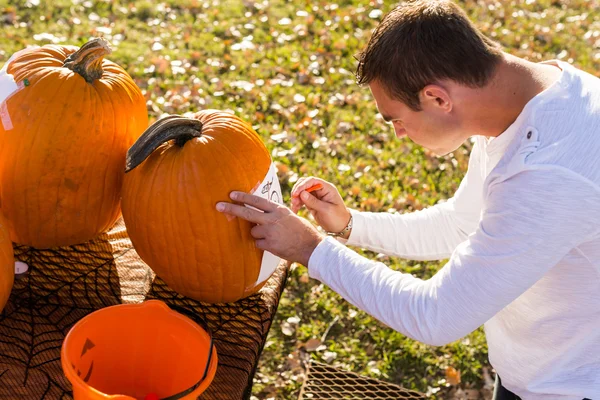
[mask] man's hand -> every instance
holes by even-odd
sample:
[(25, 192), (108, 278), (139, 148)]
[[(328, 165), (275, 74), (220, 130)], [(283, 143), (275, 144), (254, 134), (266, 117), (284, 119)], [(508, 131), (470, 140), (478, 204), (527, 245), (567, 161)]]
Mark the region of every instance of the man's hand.
[(256, 246), (261, 249), (266, 250), (289, 261), (298, 262), (306, 266), (315, 248), (325, 237), (308, 221), (294, 214), (289, 208), (258, 196), (235, 191), (230, 194), (230, 198), (236, 202), (245, 204), (256, 208), (257, 210), (241, 205), (225, 202), (219, 202), (216, 207), (218, 211), (241, 218), (256, 224), (251, 230), (251, 234), (256, 240)]
[[(349, 222), (351, 214), (345, 205), (339, 192), (333, 184), (322, 179), (314, 177), (305, 177), (299, 179), (292, 189), (292, 211), (297, 213), (303, 205), (309, 210), (315, 220), (325, 231), (332, 232), (339, 232), (343, 230)], [(324, 186), (310, 193), (305, 190), (313, 186), (319, 183)]]

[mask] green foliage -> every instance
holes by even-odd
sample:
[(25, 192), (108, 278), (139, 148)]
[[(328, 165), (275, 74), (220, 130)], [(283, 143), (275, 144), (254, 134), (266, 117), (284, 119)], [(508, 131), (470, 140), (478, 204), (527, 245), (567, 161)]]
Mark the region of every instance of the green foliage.
[[(286, 202), (293, 184), (300, 176), (315, 175), (335, 183), (350, 207), (374, 211), (408, 212), (424, 208), (451, 196), (459, 184), (468, 163), (468, 144), (450, 155), (438, 158), (406, 140), (396, 140), (390, 127), (378, 117), (368, 89), (354, 84), (355, 54), (361, 50), (382, 14), (393, 8), (393, 2), (346, 0), (331, 4), (323, 1), (247, 0), (170, 0), (158, 3), (153, 1), (65, 0), (0, 0), (0, 65), (16, 51), (29, 45), (60, 44), (80, 45), (95, 35), (105, 36), (113, 45), (114, 52), (109, 58), (126, 68), (147, 97), (149, 114), (154, 119), (165, 113), (183, 113), (208, 108), (231, 110), (257, 128), (278, 164)], [(461, 389), (483, 387), (483, 369), (489, 369), (484, 334), (480, 328), (461, 341), (439, 348), (423, 345), (385, 327), (361, 311), (355, 309), (330, 290), (307, 277), (306, 267), (298, 266), (292, 272), (256, 376), (254, 394), (259, 398), (296, 399), (301, 382), (301, 363), (309, 357), (327, 361), (356, 372), (384, 379), (437, 396), (450, 393), (445, 372), (451, 366), (462, 372)], [(500, 42), (508, 52), (534, 61), (561, 58), (595, 74), (600, 70), (600, 14), (597, 0), (462, 0), (461, 4), (483, 32)], [(426, 278), (434, 274), (444, 263), (412, 262), (365, 252), (365, 256), (379, 259), (392, 267)], [(307, 351), (306, 341), (320, 338), (329, 330), (321, 347)]]

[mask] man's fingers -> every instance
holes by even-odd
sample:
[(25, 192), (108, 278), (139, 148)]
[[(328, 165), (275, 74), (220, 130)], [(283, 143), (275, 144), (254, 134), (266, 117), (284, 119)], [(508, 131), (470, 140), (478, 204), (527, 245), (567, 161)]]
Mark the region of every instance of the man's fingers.
[(266, 239), (258, 239), (260, 240), (256, 240), (255, 243), (256, 247), (263, 250), (267, 250), (267, 243)]
[(219, 202), (216, 207), (218, 211), (222, 212), (227, 214), (236, 216), (253, 223), (260, 224), (264, 224), (269, 221), (269, 217), (266, 213), (249, 208), (244, 206), (231, 203), (223, 202)]
[(268, 229), (266, 225), (255, 225), (251, 230), (251, 234), (253, 238), (258, 239), (262, 239), (266, 238)]
[(322, 211), (324, 212), (327, 207), (331, 205), (330, 204), (319, 199), (313, 195), (307, 192), (303, 192), (300, 197), (308, 209), (318, 211)]
[(278, 208), (278, 204), (267, 199), (254, 195), (242, 192), (237, 191), (233, 191), (230, 195), (230, 199), (249, 205), (266, 212), (272, 212)]
[(291, 193), (294, 194), (298, 187), (300, 187), (307, 179), (308, 181), (309, 177), (302, 177), (298, 179), (298, 180), (293, 187)]
[(291, 192), (291, 196), (294, 197), (298, 197), (302, 191), (306, 190), (308, 188), (320, 183), (322, 186), (323, 182), (321, 179), (313, 177), (308, 177), (306, 178), (301, 178), (294, 187)]
[(300, 208), (301, 208), (303, 204), (300, 200), (299, 198), (295, 197), (291, 199), (291, 208), (294, 213), (297, 213)]

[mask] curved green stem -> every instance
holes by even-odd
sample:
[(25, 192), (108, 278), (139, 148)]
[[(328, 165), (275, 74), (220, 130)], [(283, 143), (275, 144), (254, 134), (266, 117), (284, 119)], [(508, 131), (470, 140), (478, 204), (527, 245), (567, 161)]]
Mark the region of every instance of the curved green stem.
[(202, 136), (202, 130), (203, 124), (199, 120), (173, 115), (171, 115), (157, 121), (146, 130), (127, 152), (126, 165), (125, 172), (128, 172), (140, 165), (155, 150), (164, 143), (170, 140), (175, 140), (175, 144), (182, 148), (188, 140)]

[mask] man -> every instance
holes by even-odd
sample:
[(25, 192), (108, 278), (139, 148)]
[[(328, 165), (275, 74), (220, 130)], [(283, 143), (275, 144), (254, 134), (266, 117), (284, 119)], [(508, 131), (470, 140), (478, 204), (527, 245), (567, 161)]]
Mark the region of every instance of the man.
[[(467, 173), (453, 199), (420, 212), (401, 215), (348, 211), (334, 185), (314, 177), (301, 179), (292, 190), (292, 209), (235, 191), (230, 198), (265, 211), (224, 202), (216, 208), (258, 224), (251, 230), (258, 247), (307, 266), (310, 276), (324, 282), (353, 304), (411, 338), (438, 346), (457, 340), (484, 324), (491, 363), (498, 373), (495, 398), (545, 399), (600, 399), (600, 156), (600, 80), (561, 61), (533, 63), (507, 54), (478, 31), (454, 3), (443, 1), (416, 1), (398, 7), (385, 16), (359, 59), (358, 82), (369, 86), (382, 116), (394, 126), (395, 132), (441, 155), (452, 151), (472, 136), (475, 140)], [(450, 259), (433, 278), (424, 281), (358, 255), (340, 242), (347, 239), (347, 244), (410, 259)], [(293, 214), (305, 205), (329, 236), (322, 235), (309, 222)], [(310, 194), (304, 190), (318, 182), (325, 186)], [(330, 236), (340, 233), (339, 241)]]

